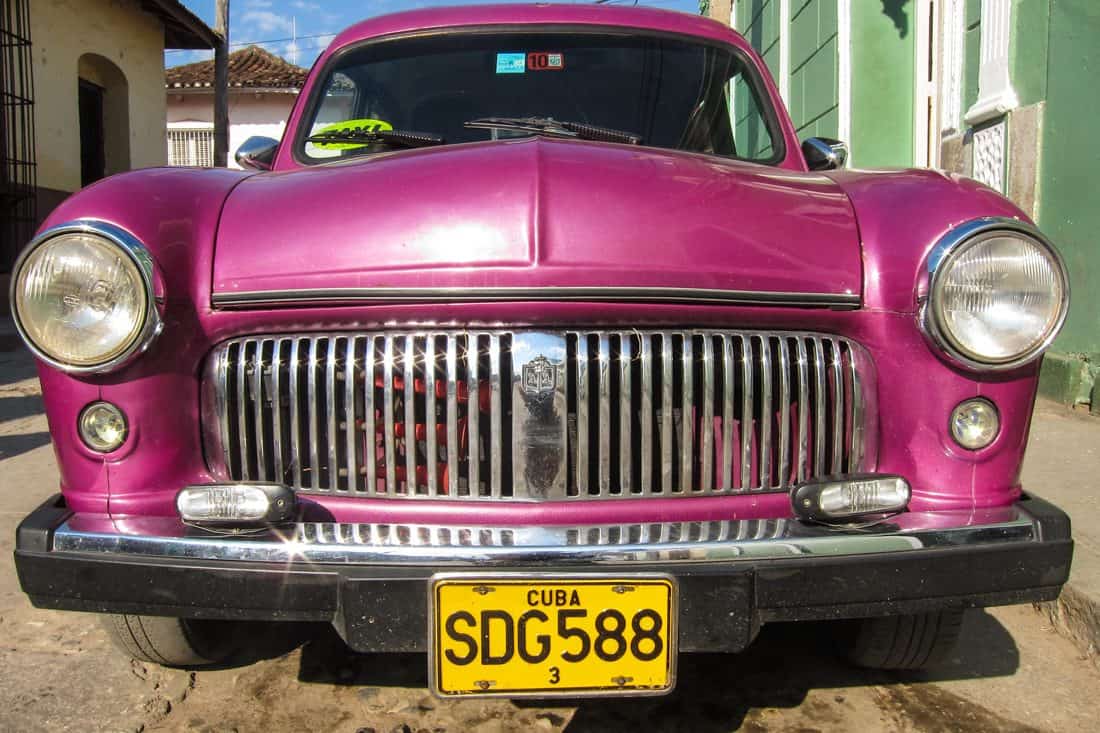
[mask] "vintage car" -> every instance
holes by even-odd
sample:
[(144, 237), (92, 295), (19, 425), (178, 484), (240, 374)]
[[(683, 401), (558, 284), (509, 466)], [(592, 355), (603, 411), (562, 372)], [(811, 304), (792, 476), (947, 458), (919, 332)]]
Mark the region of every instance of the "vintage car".
[(427, 653), (427, 682), (439, 696), (657, 695), (674, 687), (678, 652), (744, 650), (765, 622), (819, 620), (858, 665), (917, 669), (948, 655), (968, 608), (1056, 599), (1068, 573), (1073, 549), (1067, 515), (1021, 487), (1020, 473), (1042, 354), (1065, 320), (1069, 286), (1061, 257), (1016, 205), (976, 182), (930, 170), (848, 172), (840, 142), (799, 138), (760, 57), (739, 34), (706, 18), (648, 9), (586, 5), (501, 5), (412, 11), (367, 20), (339, 34), (312, 69), (281, 141), (251, 140), (236, 155), (247, 170), (150, 169), (115, 176), (79, 192), (56, 209), (16, 264), (11, 294), (16, 324), (36, 358), (60, 474), (60, 491), (20, 524), (15, 558), (22, 587), (37, 607), (100, 613), (121, 649), (141, 659), (181, 667), (221, 661), (242, 639), (240, 621), (329, 621), (354, 651)]

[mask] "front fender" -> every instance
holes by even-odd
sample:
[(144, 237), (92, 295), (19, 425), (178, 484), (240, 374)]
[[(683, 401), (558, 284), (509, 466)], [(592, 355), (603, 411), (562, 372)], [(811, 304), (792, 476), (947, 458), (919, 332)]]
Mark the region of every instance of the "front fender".
[[(223, 169), (159, 168), (132, 172), (105, 179), (67, 198), (43, 223), (42, 230), (78, 219), (97, 219), (124, 228), (143, 242), (155, 260), (164, 329), (172, 338), (157, 338), (144, 355), (119, 371), (100, 375), (68, 375), (40, 362), (39, 369), (44, 401), (61, 476), (61, 486), (71, 506), (80, 511), (107, 512), (118, 495), (110, 487), (129, 486), (154, 473), (193, 472), (195, 452), (201, 451), (198, 386), (201, 359), (208, 341), (200, 314), (210, 310), (210, 284), (215, 236), (224, 202), (233, 188), (251, 174)], [(89, 451), (79, 439), (76, 429), (78, 415), (85, 405), (100, 398), (118, 404), (130, 418), (132, 434), (121, 450), (106, 456)], [(180, 411), (166, 420), (162, 414), (164, 394), (171, 394)], [(143, 451), (146, 461), (124, 461), (139, 445), (156, 448)]]
[(999, 193), (973, 180), (928, 169), (882, 171), (835, 171), (827, 174), (847, 195), (856, 213), (862, 249), (864, 272), (863, 302), (864, 308), (914, 314), (918, 309), (917, 292), (928, 255), (935, 244), (953, 227), (970, 220), (985, 217), (1005, 217), (1032, 223), (1025, 213)]

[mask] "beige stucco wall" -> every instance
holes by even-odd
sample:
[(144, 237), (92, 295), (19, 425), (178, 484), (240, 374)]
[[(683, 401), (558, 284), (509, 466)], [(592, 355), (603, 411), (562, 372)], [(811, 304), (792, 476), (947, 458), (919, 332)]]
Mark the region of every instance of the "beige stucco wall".
[[(83, 54), (97, 54), (112, 62), (126, 78), (129, 118), (129, 156), (124, 156), (107, 140), (107, 174), (127, 168), (131, 169), (165, 164), (164, 28), (155, 16), (141, 10), (137, 0), (34, 0), (30, 5), (34, 79), (37, 176), (39, 187), (75, 192), (80, 186), (80, 148), (78, 102), (78, 68)], [(106, 113), (107, 136), (120, 128)], [(101, 78), (88, 80), (102, 84)]]
[[(248, 137), (259, 136), (281, 139), (294, 103), (297, 97), (297, 93), (261, 92), (234, 90), (229, 94), (229, 168), (239, 168), (234, 159), (234, 153)], [(195, 127), (213, 126), (213, 92), (175, 92), (169, 91), (167, 95), (167, 122), (174, 127), (189, 127), (186, 123), (193, 122)]]

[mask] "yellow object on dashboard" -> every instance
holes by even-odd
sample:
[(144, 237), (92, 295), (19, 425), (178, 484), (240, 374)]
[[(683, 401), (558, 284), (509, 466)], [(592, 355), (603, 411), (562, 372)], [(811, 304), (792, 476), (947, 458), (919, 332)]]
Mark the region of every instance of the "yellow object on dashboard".
[[(345, 130), (380, 131), (393, 130), (392, 124), (383, 120), (368, 118), (341, 121), (328, 125), (313, 132), (313, 136), (335, 133)], [(365, 147), (371, 142), (313, 142), (315, 147), (327, 150), (347, 150)]]

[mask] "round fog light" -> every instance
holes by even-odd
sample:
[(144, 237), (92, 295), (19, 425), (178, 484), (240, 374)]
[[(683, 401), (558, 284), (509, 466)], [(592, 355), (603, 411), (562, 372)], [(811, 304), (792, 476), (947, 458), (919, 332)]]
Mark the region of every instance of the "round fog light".
[(950, 429), (953, 439), (962, 447), (969, 450), (979, 450), (988, 446), (995, 440), (999, 432), (999, 415), (995, 406), (990, 401), (983, 399), (970, 399), (959, 404), (952, 412), (950, 422)]
[(95, 402), (84, 408), (79, 418), (79, 431), (82, 439), (88, 447), (95, 451), (105, 453), (111, 452), (119, 448), (125, 441), (127, 434), (127, 423), (124, 415), (118, 407), (108, 402)]

